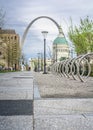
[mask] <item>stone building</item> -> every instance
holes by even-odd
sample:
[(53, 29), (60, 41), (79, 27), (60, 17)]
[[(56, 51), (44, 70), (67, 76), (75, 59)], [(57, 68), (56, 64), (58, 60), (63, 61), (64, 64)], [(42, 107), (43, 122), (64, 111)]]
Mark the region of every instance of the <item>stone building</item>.
[(2, 43), (2, 40), (0, 38), (0, 67), (4, 66), (5, 64), (6, 66), (5, 56), (6, 54), (5, 53), (6, 43)]
[(0, 66), (2, 66), (6, 68), (12, 68), (17, 69), (19, 68), (20, 54), (20, 39), (18, 34), (16, 34), (15, 30), (9, 29), (1, 29), (0, 27)]
[(53, 62), (55, 62), (63, 60), (69, 58), (69, 47), (68, 43), (66, 39), (62, 33), (59, 33), (58, 37), (53, 41)]
[[(43, 60), (40, 56), (39, 60), (38, 58), (30, 58), (29, 61), (29, 67), (30, 67), (32, 71), (36, 69), (38, 71), (43, 71), (44, 67), (44, 58)], [(49, 67), (52, 63), (51, 59), (47, 58), (46, 59), (46, 69), (48, 70)]]

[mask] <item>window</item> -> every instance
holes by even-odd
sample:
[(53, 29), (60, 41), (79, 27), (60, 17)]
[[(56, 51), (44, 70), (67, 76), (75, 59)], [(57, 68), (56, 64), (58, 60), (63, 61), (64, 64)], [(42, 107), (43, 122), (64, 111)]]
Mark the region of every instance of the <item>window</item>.
[(15, 37), (15, 41), (17, 39), (16, 35)]

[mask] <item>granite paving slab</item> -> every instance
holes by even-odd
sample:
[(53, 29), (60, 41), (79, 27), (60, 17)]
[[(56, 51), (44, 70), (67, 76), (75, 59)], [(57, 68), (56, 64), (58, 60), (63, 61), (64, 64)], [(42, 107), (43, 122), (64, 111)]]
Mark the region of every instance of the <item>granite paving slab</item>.
[(33, 101), (31, 100), (0, 100), (0, 115), (3, 116), (7, 116), (22, 115), (33, 115)]
[(47, 99), (35, 100), (34, 103), (34, 112), (35, 116), (42, 115), (54, 115), (69, 114), (90, 114), (88, 113), (93, 114), (93, 98), (91, 99), (92, 98), (86, 99), (71, 99), (67, 98), (69, 99)]
[(37, 116), (35, 119), (35, 124), (34, 128), (36, 128), (33, 130), (93, 130), (93, 116), (83, 117), (85, 116), (79, 115), (70, 115), (66, 114), (68, 115), (54, 116), (48, 116), (50, 115), (44, 116), (46, 115), (42, 116), (37, 117), (39, 116)]
[(28, 115), (21, 116), (23, 115), (19, 116), (20, 115), (16, 116), (0, 116), (0, 130), (33, 130), (33, 116), (26, 116)]
[(5, 86), (7, 87), (2, 86), (4, 87), (0, 87), (0, 100), (10, 100), (8, 99), (12, 100), (10, 99), (14, 100), (23, 99), (27, 100), (25, 99), (29, 100), (27, 99), (33, 99), (33, 86), (31, 86), (31, 83), (29, 87), (28, 85), (26, 86), (27, 85), (23, 86), (11, 87)]

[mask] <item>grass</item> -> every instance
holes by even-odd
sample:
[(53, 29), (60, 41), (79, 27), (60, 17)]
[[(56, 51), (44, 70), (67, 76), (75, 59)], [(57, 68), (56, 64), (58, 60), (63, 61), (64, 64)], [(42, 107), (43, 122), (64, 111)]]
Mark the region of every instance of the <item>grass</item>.
[(20, 70), (15, 71), (15, 70), (10, 71), (12, 70), (3, 70), (1, 71), (0, 72), (0, 73), (4, 73), (11, 72), (18, 72)]

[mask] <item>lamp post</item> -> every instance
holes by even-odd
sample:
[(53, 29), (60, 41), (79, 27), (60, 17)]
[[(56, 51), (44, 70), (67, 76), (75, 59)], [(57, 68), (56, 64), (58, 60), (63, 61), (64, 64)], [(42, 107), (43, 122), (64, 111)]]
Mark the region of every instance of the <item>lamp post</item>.
[(57, 61), (57, 42), (56, 44), (56, 63)]
[(40, 60), (39, 62), (40, 58), (40, 53), (36, 53), (38, 54), (38, 73), (40, 70)]
[(42, 74), (47, 74), (46, 69), (46, 37), (48, 33), (48, 31), (42, 31), (42, 32), (44, 39), (44, 73)]
[(43, 56), (41, 51), (40, 55), (41, 53), (41, 71), (43, 71)]

